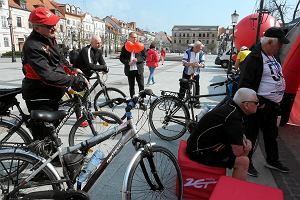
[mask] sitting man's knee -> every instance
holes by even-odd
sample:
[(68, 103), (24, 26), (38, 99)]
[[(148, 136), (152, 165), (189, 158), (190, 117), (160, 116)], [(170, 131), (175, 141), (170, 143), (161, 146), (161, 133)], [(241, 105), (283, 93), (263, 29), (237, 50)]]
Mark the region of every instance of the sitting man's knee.
[(234, 166), (237, 167), (249, 168), (248, 167), (250, 162), (248, 156), (238, 156), (240, 157), (236, 157)]

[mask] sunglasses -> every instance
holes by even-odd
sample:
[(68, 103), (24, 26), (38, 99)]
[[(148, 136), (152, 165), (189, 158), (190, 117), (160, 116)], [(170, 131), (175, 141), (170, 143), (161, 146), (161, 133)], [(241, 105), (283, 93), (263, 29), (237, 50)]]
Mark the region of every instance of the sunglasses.
[(259, 103), (259, 101), (244, 101), (241, 103), (251, 102), (249, 103), (254, 103), (256, 105), (260, 104)]
[(47, 25), (41, 24), (43, 25), (38, 25), (38, 26), (46, 28), (50, 30), (50, 29), (54, 29), (55, 27), (55, 25)]

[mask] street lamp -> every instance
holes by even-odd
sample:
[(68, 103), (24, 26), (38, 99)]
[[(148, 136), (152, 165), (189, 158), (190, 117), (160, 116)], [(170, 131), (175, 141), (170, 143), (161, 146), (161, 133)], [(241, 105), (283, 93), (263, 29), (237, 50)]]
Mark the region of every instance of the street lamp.
[(237, 23), (239, 15), (239, 14), (236, 13), (236, 9), (233, 14), (231, 14), (232, 25), (233, 27), (232, 31), (231, 46), (230, 56), (228, 69), (227, 72), (228, 73), (230, 73), (232, 70), (232, 55), (234, 51), (233, 40), (234, 42), (234, 37), (235, 27)]
[(13, 29), (12, 20), (11, 13), (10, 13), (8, 18), (7, 19), (10, 30), (11, 41), (12, 55), (12, 62), (16, 62), (15, 53), (15, 48), (13, 34)]

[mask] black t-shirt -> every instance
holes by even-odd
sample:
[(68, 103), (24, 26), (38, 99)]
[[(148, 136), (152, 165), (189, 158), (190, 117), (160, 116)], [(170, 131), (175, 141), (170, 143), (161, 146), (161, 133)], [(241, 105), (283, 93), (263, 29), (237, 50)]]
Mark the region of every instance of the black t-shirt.
[(190, 136), (187, 141), (187, 152), (191, 155), (197, 152), (207, 153), (226, 152), (231, 151), (231, 144), (239, 145), (243, 145), (244, 123), (244, 118), (245, 116), (242, 111), (234, 102), (231, 100), (221, 106), (214, 109), (203, 116)]

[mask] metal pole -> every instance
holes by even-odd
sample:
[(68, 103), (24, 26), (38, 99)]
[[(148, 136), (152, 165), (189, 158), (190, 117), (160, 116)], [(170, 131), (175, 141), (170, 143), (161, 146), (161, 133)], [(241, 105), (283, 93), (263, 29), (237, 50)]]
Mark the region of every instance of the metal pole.
[(234, 50), (233, 43), (234, 39), (234, 35), (235, 25), (233, 25), (233, 30), (231, 42), (231, 48), (229, 61), (229, 65), (227, 70), (227, 74), (231, 73), (232, 69), (232, 63), (233, 65), (232, 60), (232, 55)]
[(12, 17), (11, 12), (11, 8), (9, 8), (9, 17), (11, 21), (9, 23), (10, 32), (11, 40), (12, 58), (12, 62), (16, 62), (15, 53), (15, 49), (14, 38), (13, 34), (14, 36), (13, 30)]
[(260, 30), (262, 19), (263, 10), (264, 0), (261, 0), (260, 3), (260, 7), (258, 13), (259, 11), (257, 26), (256, 41), (256, 45), (259, 41), (259, 36)]

